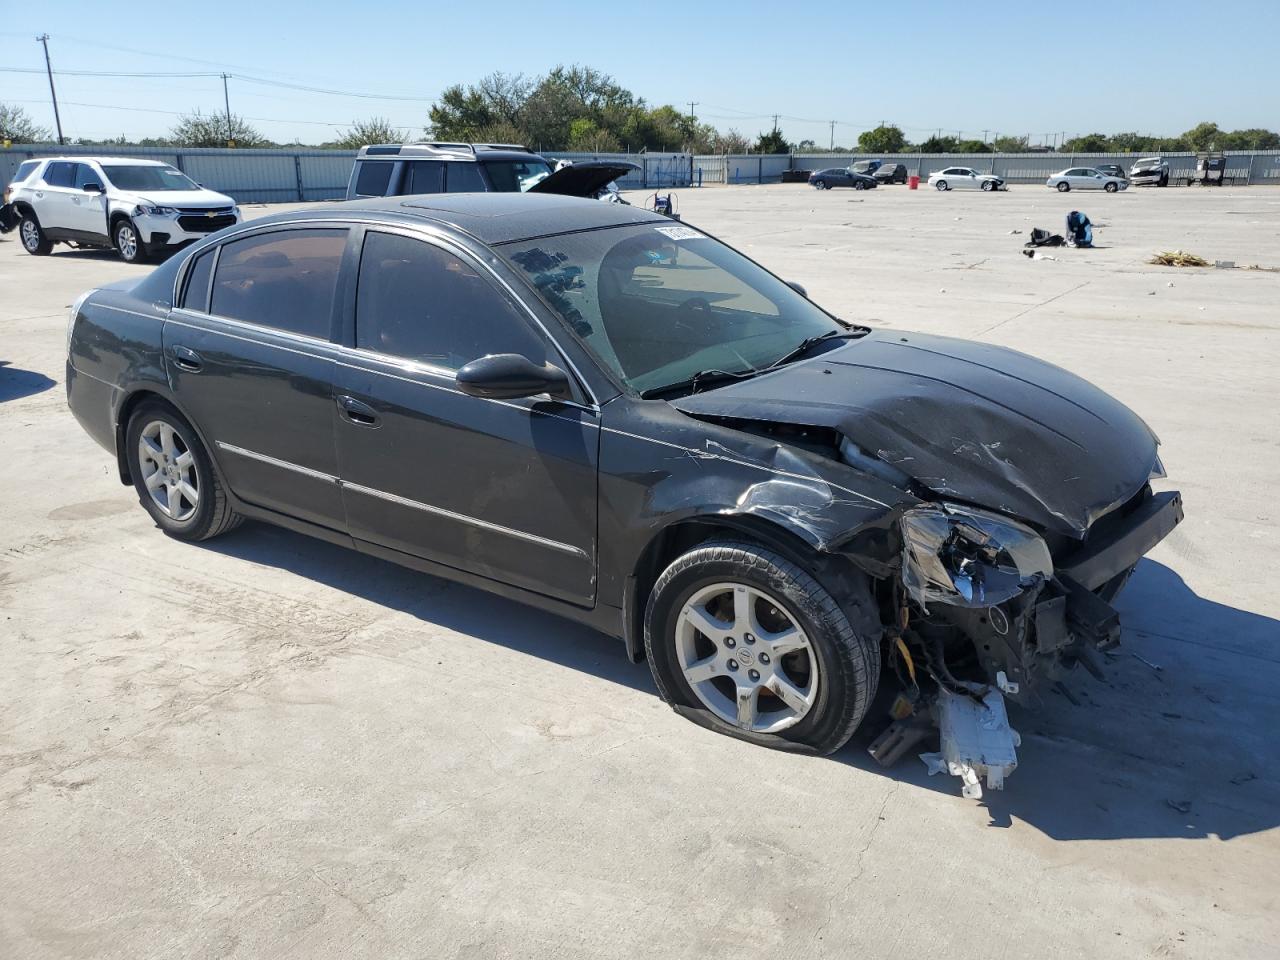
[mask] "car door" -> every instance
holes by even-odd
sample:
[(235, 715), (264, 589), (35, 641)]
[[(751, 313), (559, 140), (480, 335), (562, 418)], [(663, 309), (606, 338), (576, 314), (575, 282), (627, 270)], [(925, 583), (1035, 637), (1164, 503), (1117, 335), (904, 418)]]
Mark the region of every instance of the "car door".
[[(68, 227), (85, 234), (104, 238), (108, 237), (108, 228), (104, 177), (87, 163), (75, 163), (70, 201)], [(86, 191), (85, 186), (97, 184), (98, 192)]]
[(978, 189), (979, 185), (976, 172), (969, 168), (961, 168), (957, 181), (956, 186), (961, 189), (971, 190)]
[(54, 239), (66, 238), (69, 231), (74, 231), (72, 224), (75, 219), (72, 209), (71, 198), (77, 164), (67, 161), (55, 161), (47, 165), (42, 177), (43, 183), (37, 184), (35, 209), (44, 233)]
[(187, 265), (182, 295), (163, 327), (162, 340), (168, 376), (176, 400), (203, 436), (233, 492), (248, 503), (339, 531), (346, 528), (337, 477), (332, 387), (337, 349), (335, 342), (343, 258), (348, 255), (349, 228), (335, 223), (265, 228), (208, 249)]
[(480, 399), (459, 391), (454, 372), (469, 361), (491, 353), (519, 353), (538, 363), (565, 364), (523, 306), (469, 253), (442, 240), (386, 228), (370, 229), (363, 244), (351, 326), (337, 373), (337, 448), (343, 495), (350, 529), (358, 545), (386, 548), (582, 605), (593, 602), (595, 586), (598, 412), (592, 407), (535, 397), (511, 401)]

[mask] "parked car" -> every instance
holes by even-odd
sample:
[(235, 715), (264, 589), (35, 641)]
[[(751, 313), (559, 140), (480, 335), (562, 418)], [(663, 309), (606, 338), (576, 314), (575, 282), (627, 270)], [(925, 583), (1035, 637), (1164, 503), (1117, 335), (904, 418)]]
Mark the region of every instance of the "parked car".
[(940, 191), (963, 189), (990, 191), (1007, 190), (1007, 183), (1003, 178), (990, 174), (981, 174), (970, 168), (962, 167), (949, 167), (930, 176), (927, 182)]
[(883, 161), (876, 159), (866, 159), (857, 161), (850, 165), (849, 169), (856, 173), (872, 176), (883, 166)]
[[(1182, 517), (1177, 493), (1152, 494), (1148, 477), (1162, 474), (1155, 436), (1139, 417), (1099, 389), (1055, 366), (992, 344), (848, 325), (743, 255), (689, 226), (638, 208), (562, 197), (473, 194), (355, 202), (270, 215), (210, 237), (139, 280), (87, 292), (71, 307), (66, 378), (69, 407), (84, 429), (110, 453), (157, 527), (180, 541), (201, 541), (231, 530), (242, 517), (263, 520), (541, 607), (621, 638), (633, 660), (647, 659), (661, 695), (689, 720), (761, 745), (832, 753), (862, 722), (881, 682), (903, 684), (922, 719), (934, 697), (1035, 698), (1037, 684), (1118, 641), (1118, 614), (1109, 604), (1134, 566)], [(995, 712), (981, 737), (1000, 733)]]
[(20, 224), (21, 218), (10, 202), (15, 189), (27, 179), (42, 163), (38, 160), (27, 160), (20, 163), (13, 175), (7, 183), (0, 198), (0, 234), (9, 232)]
[(1128, 176), (1123, 167), (1117, 164), (1100, 164), (1093, 168), (1105, 175), (1127, 180)]
[(467, 192), (536, 192), (606, 199), (609, 184), (639, 168), (628, 161), (579, 161), (553, 169), (551, 161), (517, 144), (475, 144), (434, 142), (397, 145), (374, 145), (360, 148), (348, 184), (347, 199), (402, 195)]
[(234, 199), (203, 187), (169, 164), (145, 159), (77, 156), (39, 160), (23, 181), (11, 187), (11, 198), (0, 220), (17, 221), (21, 244), (32, 255), (48, 255), (58, 242), (80, 246), (114, 248), (125, 262), (137, 262), (178, 249), (242, 219)]
[(850, 187), (858, 190), (873, 189), (878, 185), (874, 177), (866, 174), (858, 173), (848, 167), (837, 167), (814, 171), (809, 177), (809, 183), (816, 189), (822, 190), (837, 187)]
[(880, 184), (895, 183), (905, 184), (908, 179), (908, 173), (906, 165), (902, 163), (886, 163), (877, 168), (873, 175), (874, 179)]
[(1170, 171), (1170, 164), (1163, 157), (1150, 157), (1137, 160), (1130, 169), (1128, 179), (1135, 185), (1154, 185), (1162, 187), (1167, 187), (1169, 183)]
[(1046, 185), (1061, 192), (1067, 192), (1074, 189), (1083, 190), (1102, 190), (1113, 193), (1128, 188), (1129, 182), (1126, 178), (1105, 174), (1095, 168), (1070, 168), (1047, 178)]

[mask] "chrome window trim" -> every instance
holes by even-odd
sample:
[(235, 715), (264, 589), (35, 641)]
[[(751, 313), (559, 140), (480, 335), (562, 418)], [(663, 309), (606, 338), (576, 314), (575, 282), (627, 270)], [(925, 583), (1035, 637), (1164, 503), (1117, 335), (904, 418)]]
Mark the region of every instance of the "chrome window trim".
[(389, 492), (343, 480), (342, 478), (219, 440), (215, 446), (230, 453), (336, 485), (341, 488), (442, 517), (573, 555), (589, 560), (587, 552), (578, 547), (513, 528), (404, 497)]

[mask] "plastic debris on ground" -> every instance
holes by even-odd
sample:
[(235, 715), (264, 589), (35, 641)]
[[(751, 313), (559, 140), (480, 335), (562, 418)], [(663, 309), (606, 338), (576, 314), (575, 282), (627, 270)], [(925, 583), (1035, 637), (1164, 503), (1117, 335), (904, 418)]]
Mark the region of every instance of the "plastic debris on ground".
[[(1003, 697), (998, 689), (975, 686), (973, 696), (952, 692), (945, 688), (939, 688), (936, 709), (942, 749), (937, 753), (919, 755), (931, 774), (944, 772), (961, 778), (963, 797), (979, 800), (983, 794), (982, 780), (985, 776), (987, 789), (1002, 790), (1004, 780), (1017, 766), (1016, 747), (1020, 745), (1020, 736), (1010, 727)], [(985, 693), (978, 700), (978, 693), (985, 689)]]

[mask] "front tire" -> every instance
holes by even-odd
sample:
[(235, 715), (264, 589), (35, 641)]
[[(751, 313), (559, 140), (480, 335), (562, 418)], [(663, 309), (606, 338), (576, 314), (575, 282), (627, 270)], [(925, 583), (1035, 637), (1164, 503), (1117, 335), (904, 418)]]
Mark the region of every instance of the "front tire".
[(1107, 183), (1104, 187), (1105, 192), (1112, 193), (1116, 193), (1118, 189), (1118, 185), (1114, 183)]
[(159, 401), (144, 401), (131, 415), (126, 432), (127, 451), (133, 483), (143, 506), (163, 531), (179, 540), (194, 542), (211, 538), (234, 528), (242, 520), (233, 510), (210, 457), (190, 424), (169, 405)]
[(854, 182), (854, 188), (857, 190), (866, 190), (866, 185), (863, 181), (859, 180)]
[(813, 181), (813, 186), (818, 190), (822, 190), (827, 189), (827, 183), (821, 179)]
[(39, 223), (31, 213), (23, 215), (19, 227), (19, 236), (24, 249), (31, 255), (42, 256), (48, 255), (52, 251), (53, 243), (45, 236)]
[(675, 560), (662, 574), (650, 595), (645, 618), (645, 649), (660, 694), (678, 713), (707, 728), (764, 746), (828, 755), (844, 745), (863, 719), (876, 691), (880, 668), (880, 623), (867, 581), (858, 574), (842, 605), (806, 570), (772, 550), (745, 541), (719, 540), (702, 544)]
[(1071, 188), (1069, 183), (1065, 182), (1058, 183), (1057, 188), (1058, 192), (1064, 193), (1069, 192)]
[(131, 220), (122, 218), (115, 223), (112, 233), (113, 244), (120, 258), (127, 263), (141, 263), (146, 261), (147, 257), (146, 250), (136, 227)]

